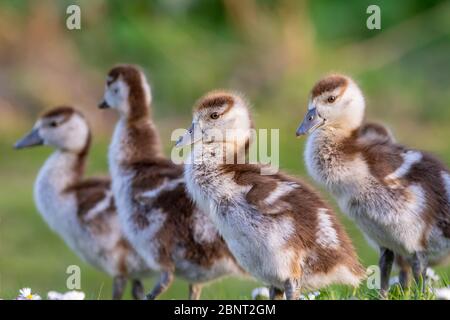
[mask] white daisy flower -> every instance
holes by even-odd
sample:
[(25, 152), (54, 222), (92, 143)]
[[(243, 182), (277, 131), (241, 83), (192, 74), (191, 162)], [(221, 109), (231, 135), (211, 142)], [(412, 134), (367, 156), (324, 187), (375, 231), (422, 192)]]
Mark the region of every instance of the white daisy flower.
[(434, 289), (434, 292), (437, 300), (450, 300), (450, 287), (446, 287), (448, 288), (438, 288)]
[(69, 291), (65, 293), (61, 293), (54, 291), (50, 291), (47, 295), (48, 300), (84, 300), (85, 298), (85, 293), (81, 291)]
[(268, 288), (264, 287), (261, 287), (253, 289), (252, 294), (252, 299), (255, 300), (265, 300), (270, 298), (270, 293)]
[(30, 288), (23, 288), (19, 290), (19, 295), (16, 300), (41, 300), (41, 297), (37, 294), (33, 294)]
[(426, 276), (427, 280), (428, 280), (432, 282), (439, 282), (440, 280), (440, 278), (438, 274), (431, 268), (427, 268), (426, 272)]
[(69, 291), (64, 294), (64, 300), (84, 300), (85, 298), (85, 293), (81, 291)]
[[(258, 287), (260, 288), (255, 288), (252, 292), (252, 299), (255, 300), (265, 300), (270, 299), (270, 292), (268, 288), (264, 287)], [(300, 300), (314, 300), (320, 295), (320, 291), (315, 291), (304, 295), (305, 294), (300, 295)], [(286, 299), (285, 295), (284, 294), (284, 299)]]
[(320, 294), (320, 292), (316, 291), (315, 292), (311, 292), (307, 294), (303, 294), (300, 296), (300, 300), (315, 300)]

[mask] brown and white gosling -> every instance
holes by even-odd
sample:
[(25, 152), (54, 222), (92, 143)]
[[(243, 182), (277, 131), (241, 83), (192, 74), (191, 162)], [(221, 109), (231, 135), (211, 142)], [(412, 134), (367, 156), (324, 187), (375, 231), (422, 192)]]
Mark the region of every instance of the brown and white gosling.
[(448, 168), (430, 154), (400, 145), (386, 134), (376, 135), (365, 135), (367, 126), (363, 124), (365, 105), (363, 94), (357, 85), (351, 78), (341, 75), (331, 75), (319, 81), (312, 90), (306, 116), (297, 131), (297, 135), (309, 134), (305, 150), (305, 160), (309, 174), (318, 182), (326, 186), (337, 200), (342, 210), (352, 218), (369, 239), (380, 247), (381, 295), (386, 296), (389, 285), (389, 277), (395, 255), (403, 271), (408, 269), (404, 264), (405, 260), (409, 262), (416, 282), (423, 278), (428, 264), (435, 264), (444, 260), (450, 256), (450, 176)]
[(183, 176), (183, 168), (164, 157), (159, 137), (150, 115), (151, 91), (145, 76), (139, 68), (129, 65), (120, 65), (112, 69), (108, 74), (104, 99), (99, 107), (115, 109), (121, 116), (116, 126), (110, 147), (109, 160), (114, 195), (117, 203), (119, 215), (128, 239), (152, 269), (161, 272), (161, 278), (147, 298), (154, 299), (169, 287), (175, 274), (189, 282), (189, 299), (199, 299), (201, 291), (202, 284), (223, 276), (243, 273), (211, 221), (207, 214), (197, 208), (187, 194)]
[(239, 95), (224, 91), (214, 91), (201, 98), (194, 108), (192, 128), (177, 142), (177, 146), (193, 145), (191, 157), (185, 165), (185, 177), (188, 189), (194, 200), (203, 208), (208, 208), (212, 219), (227, 243), (232, 253), (245, 270), (258, 279), (270, 285), (271, 299), (281, 299), (285, 293), (287, 299), (298, 299), (300, 290), (314, 289), (335, 283), (357, 286), (365, 273), (358, 260), (351, 242), (330, 206), (309, 186), (297, 179), (281, 173), (270, 175), (261, 175), (262, 166), (251, 164), (237, 164), (235, 159), (242, 159), (242, 154), (249, 147), (252, 122), (247, 102)]
[(15, 144), (15, 148), (19, 149), (41, 145), (49, 145), (57, 150), (49, 157), (39, 172), (35, 183), (34, 192), (35, 203), (40, 213), (52, 230), (59, 234), (70, 248), (81, 258), (114, 278), (113, 289), (113, 299), (120, 299), (123, 294), (127, 281), (132, 279), (132, 294), (135, 299), (142, 299), (144, 295), (142, 283), (139, 279), (150, 272), (143, 260), (131, 246), (122, 233), (113, 198), (109, 178), (84, 178), (83, 173), (91, 142), (91, 135), (89, 127), (83, 115), (71, 107), (56, 107), (42, 115), (35, 124), (31, 132)]

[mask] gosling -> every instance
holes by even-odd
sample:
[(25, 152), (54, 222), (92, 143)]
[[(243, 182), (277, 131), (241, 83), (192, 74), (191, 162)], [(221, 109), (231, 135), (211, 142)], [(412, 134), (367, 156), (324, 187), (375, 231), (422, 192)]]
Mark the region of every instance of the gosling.
[(119, 216), (127, 236), (133, 246), (143, 257), (151, 269), (161, 273), (160, 279), (151, 292), (147, 295), (147, 299), (155, 299), (169, 287), (175, 275), (189, 281), (189, 299), (199, 299), (203, 284), (224, 276), (243, 274), (242, 269), (238, 264), (207, 214), (195, 206), (186, 192), (182, 166), (176, 165), (163, 155), (161, 141), (149, 112), (152, 98), (150, 87), (143, 72), (137, 66), (127, 65), (118, 65), (109, 72), (106, 85), (104, 100), (100, 105), (101, 108), (110, 108), (118, 112), (120, 118), (116, 126), (109, 150), (109, 164), (112, 177), (112, 188), (117, 203)]
[(150, 273), (144, 261), (131, 246), (124, 236), (120, 226), (112, 193), (109, 178), (84, 178), (84, 170), (91, 142), (91, 133), (87, 122), (82, 114), (71, 107), (64, 106), (55, 108), (45, 113), (38, 119), (31, 132), (15, 144), (16, 149), (28, 148), (33, 146), (48, 145), (56, 149), (40, 170), (35, 183), (34, 192), (35, 203), (40, 213), (50, 228), (58, 234), (65, 242), (80, 258), (113, 277), (113, 299), (121, 299), (128, 279), (132, 281), (132, 294), (135, 299), (144, 299), (144, 291), (140, 278)]
[(310, 134), (307, 140), (305, 151), (305, 159), (308, 171), (315, 181), (327, 187), (337, 200), (342, 210), (351, 217), (370, 240), (380, 247), (381, 295), (385, 297), (389, 288), (389, 277), (395, 256), (401, 262), (402, 270), (408, 270), (403, 264), (408, 261), (417, 284), (423, 279), (428, 265), (440, 263), (449, 258), (450, 252), (450, 176), (448, 168), (436, 158), (428, 153), (400, 145), (386, 135), (379, 135), (374, 139), (365, 134), (365, 126), (363, 122), (365, 103), (361, 90), (351, 78), (341, 75), (331, 75), (319, 81), (311, 91), (307, 114), (297, 131), (297, 135)]
[(282, 299), (284, 292), (287, 299), (298, 299), (300, 290), (312, 290), (335, 283), (357, 286), (364, 275), (364, 270), (359, 263), (351, 242), (330, 206), (310, 187), (300, 180), (281, 173), (270, 175), (261, 175), (263, 167), (255, 164), (239, 163), (248, 148), (253, 127), (248, 104), (240, 95), (225, 91), (214, 91), (201, 98), (194, 108), (192, 127), (176, 142), (179, 147), (193, 145), (192, 153), (186, 164), (184, 172), (188, 190), (195, 201), (201, 208), (207, 208), (211, 218), (224, 238), (233, 254), (244, 269), (258, 279), (270, 285), (270, 299)]

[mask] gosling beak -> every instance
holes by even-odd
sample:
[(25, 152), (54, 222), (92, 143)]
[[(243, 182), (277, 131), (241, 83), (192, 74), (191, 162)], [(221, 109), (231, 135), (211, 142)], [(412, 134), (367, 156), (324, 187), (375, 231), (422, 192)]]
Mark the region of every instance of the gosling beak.
[(34, 146), (42, 145), (44, 142), (40, 135), (39, 134), (39, 130), (35, 128), (29, 133), (21, 139), (15, 143), (14, 148), (17, 149), (21, 149)]
[(303, 135), (305, 135), (311, 133), (325, 123), (325, 119), (321, 118), (317, 111), (318, 110), (314, 107), (308, 111), (303, 120), (303, 121), (296, 131), (296, 135), (297, 137)]
[(110, 108), (110, 105), (105, 101), (107, 100), (103, 100), (103, 101), (99, 103), (98, 108), (102, 109), (106, 109)]
[(186, 132), (184, 135), (180, 136), (175, 145), (175, 147), (180, 148), (189, 145), (191, 145), (200, 140), (201, 140), (202, 136), (201, 131), (199, 125), (193, 122), (189, 129), (188, 128)]

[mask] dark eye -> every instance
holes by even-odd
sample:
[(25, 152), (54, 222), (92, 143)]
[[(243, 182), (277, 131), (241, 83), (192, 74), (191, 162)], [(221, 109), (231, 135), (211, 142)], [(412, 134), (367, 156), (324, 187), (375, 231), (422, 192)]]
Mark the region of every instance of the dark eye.
[(53, 121), (49, 123), (49, 126), (53, 128), (56, 128), (58, 125), (59, 124), (55, 121)]
[(210, 116), (210, 118), (214, 120), (219, 118), (219, 114), (217, 112), (213, 112)]
[(333, 103), (336, 99), (336, 97), (334, 96), (330, 96), (327, 98), (327, 102), (329, 103)]
[(114, 90), (113, 88), (113, 93), (116, 94), (117, 94), (119, 90), (117, 89), (119, 88), (115, 88)]

